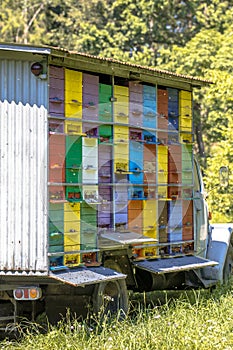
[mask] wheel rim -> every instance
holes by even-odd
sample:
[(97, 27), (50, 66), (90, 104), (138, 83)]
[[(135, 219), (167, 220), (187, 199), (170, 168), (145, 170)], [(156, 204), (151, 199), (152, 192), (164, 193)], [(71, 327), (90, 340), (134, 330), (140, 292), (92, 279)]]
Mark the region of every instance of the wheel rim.
[(104, 314), (109, 314), (107, 313), (113, 314), (117, 313), (119, 311), (120, 307), (120, 293), (119, 286), (116, 282), (112, 281), (107, 283), (103, 291), (103, 296), (102, 294), (103, 302), (103, 310)]

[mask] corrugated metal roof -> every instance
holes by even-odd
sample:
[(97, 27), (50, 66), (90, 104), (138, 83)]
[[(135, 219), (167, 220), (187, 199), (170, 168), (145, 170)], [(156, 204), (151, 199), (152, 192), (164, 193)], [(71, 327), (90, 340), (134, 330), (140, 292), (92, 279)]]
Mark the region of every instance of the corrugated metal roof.
[(190, 83), (194, 85), (204, 85), (214, 83), (209, 80), (189, 75), (181, 74), (164, 70), (154, 67), (150, 67), (130, 62), (125, 62), (112, 58), (103, 57), (66, 49), (57, 47), (41, 46), (35, 46), (16, 44), (0, 43), (0, 50), (4, 50), (42, 54), (52, 55), (55, 56), (72, 57), (72, 59), (88, 58), (100, 62), (111, 64), (116, 64), (126, 69), (138, 69), (145, 73), (146, 72), (149, 74), (157, 74), (161, 76), (168, 76), (166, 77), (181, 79)]
[(50, 54), (51, 52), (51, 48), (44, 46), (35, 46), (18, 44), (4, 43), (0, 43), (0, 50), (18, 51), (22, 51), (35, 54)]

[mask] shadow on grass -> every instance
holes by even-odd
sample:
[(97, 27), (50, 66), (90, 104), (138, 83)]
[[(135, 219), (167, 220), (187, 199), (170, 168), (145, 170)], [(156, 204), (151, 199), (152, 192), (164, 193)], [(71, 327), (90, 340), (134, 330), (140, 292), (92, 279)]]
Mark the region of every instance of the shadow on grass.
[(197, 303), (197, 300), (203, 302), (211, 299), (214, 300), (219, 300), (219, 298), (223, 296), (233, 292), (233, 276), (230, 281), (226, 284), (222, 285), (218, 285), (214, 287), (207, 289), (196, 289), (176, 290), (162, 291), (158, 291), (139, 293), (130, 293), (130, 302), (131, 306), (130, 311), (131, 316), (134, 315), (134, 310), (137, 309), (145, 310), (146, 309), (152, 309), (155, 307), (166, 306), (164, 305), (171, 306), (179, 300), (180, 301), (186, 302), (192, 305)]

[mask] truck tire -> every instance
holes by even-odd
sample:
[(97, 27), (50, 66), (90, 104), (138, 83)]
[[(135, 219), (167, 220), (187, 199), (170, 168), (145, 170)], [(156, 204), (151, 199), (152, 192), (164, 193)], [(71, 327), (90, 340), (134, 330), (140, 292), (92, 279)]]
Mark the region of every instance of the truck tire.
[(228, 249), (225, 262), (224, 264), (223, 273), (223, 284), (228, 283), (232, 275), (233, 270), (233, 248), (231, 244), (230, 244), (228, 248)]
[[(95, 314), (100, 314), (101, 317), (106, 315), (111, 317), (114, 316), (120, 319), (124, 319), (128, 311), (128, 295), (126, 283), (124, 279), (120, 279), (118, 280), (108, 281), (102, 282), (96, 285), (94, 290), (93, 297), (93, 310)], [(104, 266), (112, 269), (116, 271), (121, 272), (119, 266), (112, 260), (106, 260)]]

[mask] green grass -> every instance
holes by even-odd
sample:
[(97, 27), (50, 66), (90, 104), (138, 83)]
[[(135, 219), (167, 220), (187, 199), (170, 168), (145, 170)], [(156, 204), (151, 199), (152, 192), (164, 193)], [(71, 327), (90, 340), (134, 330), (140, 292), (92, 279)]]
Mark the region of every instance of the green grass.
[(190, 350), (196, 349), (201, 350), (215, 349), (224, 350), (233, 350), (233, 290), (231, 286), (227, 288), (218, 288), (212, 292), (191, 291), (186, 293), (182, 293), (179, 297), (175, 299), (170, 294), (164, 294), (167, 299), (166, 303), (160, 306), (150, 306), (144, 307), (142, 303), (134, 303), (133, 313), (122, 322), (105, 320), (101, 324), (96, 320), (92, 319), (94, 326), (89, 325), (75, 321), (70, 321), (69, 315), (58, 327), (50, 327), (46, 334), (41, 334), (40, 328), (35, 325), (31, 325), (28, 329), (24, 331), (20, 340), (9, 341), (5, 340), (0, 343), (1, 349), (22, 349), (26, 350), (31, 349), (35, 350), (45, 349), (54, 350), (69, 349), (73, 350), (78, 349), (87, 350), (91, 349), (100, 350), (164, 350), (177, 350), (181, 349)]

